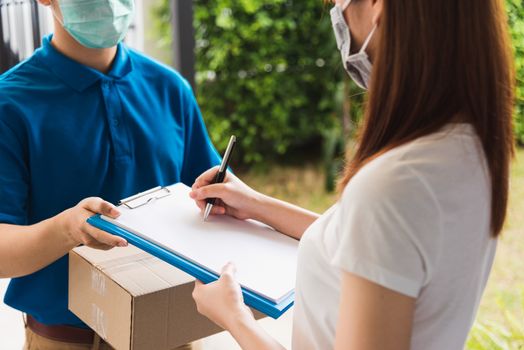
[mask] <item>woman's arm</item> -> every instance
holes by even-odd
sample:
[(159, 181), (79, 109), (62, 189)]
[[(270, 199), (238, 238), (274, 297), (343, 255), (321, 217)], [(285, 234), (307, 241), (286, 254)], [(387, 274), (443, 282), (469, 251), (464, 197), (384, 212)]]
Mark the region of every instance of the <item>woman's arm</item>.
[[(335, 349), (352, 350), (408, 350), (410, 345), (415, 299), (398, 293), (350, 273), (344, 272), (342, 280), (338, 323), (336, 332)], [(223, 328), (229, 331), (243, 350), (279, 350), (284, 348), (260, 327), (254, 318), (249, 308), (244, 304), (240, 286), (234, 279), (234, 266), (228, 264), (224, 268), (218, 281), (205, 285), (197, 280), (193, 294), (198, 311)]]
[(263, 194), (257, 193), (256, 206), (253, 206), (251, 218), (264, 223), (280, 232), (297, 239), (300, 240), (305, 231), (319, 216), (318, 214), (289, 203)]
[(281, 345), (262, 329), (255, 319), (251, 311), (244, 303), (240, 286), (235, 280), (235, 268), (233, 264), (228, 264), (223, 268), (221, 276), (218, 281), (205, 285), (199, 281), (196, 281), (193, 297), (196, 303), (198, 311), (224, 329), (229, 331), (243, 350), (279, 350), (284, 349)]
[(415, 303), (415, 299), (386, 288), (350, 273), (344, 271), (341, 286), (341, 292), (339, 312), (339, 317), (336, 334), (335, 349), (382, 350), (408, 350), (410, 346), (413, 318)]
[(229, 330), (231, 334), (243, 350), (284, 350), (285, 348), (267, 333), (262, 328), (256, 321), (252, 315), (246, 316), (234, 323)]
[(264, 223), (289, 236), (300, 239), (305, 231), (320, 215), (280, 200), (267, 196), (255, 191), (245, 184), (232, 173), (228, 172), (223, 183), (217, 184), (211, 184), (219, 167), (215, 167), (207, 171), (197, 178), (193, 186), (193, 190), (190, 195), (196, 202), (199, 207), (204, 210), (207, 198), (219, 198), (210, 214), (219, 215), (226, 214), (241, 219), (254, 219)]
[(0, 278), (11, 278), (23, 276), (37, 271), (55, 261), (66, 254), (74, 247), (82, 244), (99, 249), (109, 249), (116, 246), (126, 246), (127, 242), (122, 238), (114, 236), (89, 225), (86, 221), (90, 216), (99, 213), (115, 218), (120, 215), (113, 205), (98, 198), (89, 198), (81, 201), (78, 205), (63, 212), (54, 217), (29, 226), (0, 224)]
[(262, 196), (261, 202), (264, 203), (254, 215), (254, 219), (264, 223), (274, 228), (278, 231), (300, 240), (306, 230), (314, 221), (318, 219), (319, 214), (313, 212), (284, 201), (263, 195)]

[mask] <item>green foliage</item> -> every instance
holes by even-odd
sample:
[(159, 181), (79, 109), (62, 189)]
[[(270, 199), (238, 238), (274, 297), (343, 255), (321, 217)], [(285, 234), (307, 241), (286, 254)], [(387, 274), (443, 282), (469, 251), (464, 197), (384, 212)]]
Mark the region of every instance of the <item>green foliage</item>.
[[(340, 58), (335, 44), (328, 13), (321, 0), (196, 0), (194, 4), (196, 44), (197, 97), (213, 141), (219, 149), (224, 149), (230, 134), (238, 134), (244, 163), (256, 163), (286, 152), (289, 148), (322, 139), (320, 131), (339, 127), (340, 123), (336, 113), (335, 96), (342, 77)], [(168, 0), (157, 11), (158, 24), (157, 29), (164, 38), (169, 37)]]
[[(196, 94), (213, 141), (219, 149), (224, 149), (230, 134), (238, 134), (240, 143), (240, 152), (245, 163), (256, 163), (286, 152), (289, 148), (324, 139), (328, 143), (324, 147), (325, 159), (335, 159), (340, 153), (341, 145), (348, 134), (347, 124), (356, 121), (361, 114), (362, 96), (353, 97), (350, 105), (343, 108), (346, 97), (359, 92), (353, 84), (344, 83), (343, 72), (331, 29), (328, 12), (320, 0), (194, 0), (195, 19), (197, 88)], [(513, 40), (517, 78), (517, 101), (515, 115), (515, 128), (518, 141), (524, 145), (524, 0), (506, 0), (511, 34)], [(168, 48), (171, 43), (169, 0), (160, 0), (160, 4), (154, 11), (154, 25), (159, 46)], [(337, 137), (338, 141), (334, 143), (331, 137)]]
[(284, 0), (261, 1), (253, 0), (233, 0), (207, 1), (196, 1), (195, 20), (197, 43), (197, 93), (213, 139), (219, 147), (224, 147), (230, 134), (237, 133), (240, 137), (244, 163), (259, 162), (276, 154), (283, 154), (291, 146), (297, 146), (318, 136), (320, 130), (333, 128), (337, 123), (333, 96), (340, 76), (335, 67), (338, 58), (327, 13), (323, 12), (321, 2), (317, 0), (288, 1)]
[(524, 145), (524, 0), (506, 0), (511, 34), (514, 48), (517, 83), (517, 90), (516, 95), (517, 99), (515, 115), (515, 128), (517, 139), (520, 143)]
[[(520, 288), (520, 297), (516, 298), (519, 300), (513, 300), (501, 293), (496, 301), (502, 315), (502, 320), (477, 320), (470, 334), (467, 344), (467, 349), (472, 350), (513, 350), (524, 349), (524, 289)], [(520, 307), (515, 308), (512, 304), (519, 303)]]

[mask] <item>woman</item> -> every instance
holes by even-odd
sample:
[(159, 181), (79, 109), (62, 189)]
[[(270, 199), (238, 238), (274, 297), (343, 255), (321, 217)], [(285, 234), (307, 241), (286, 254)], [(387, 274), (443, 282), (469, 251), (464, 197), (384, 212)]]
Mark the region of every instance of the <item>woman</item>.
[[(359, 85), (370, 89), (357, 149), (347, 166), (341, 179), (342, 191), (338, 202), (321, 216), (255, 192), (230, 173), (223, 184), (210, 184), (216, 170), (209, 170), (196, 180), (191, 195), (202, 209), (206, 198), (218, 197), (223, 205), (213, 208), (213, 214), (256, 219), (300, 240), (292, 346), (297, 349), (459, 349), (463, 347), (489, 274), (507, 206), (509, 164), (513, 150), (511, 122), (514, 86), (505, 17), (501, 0), (409, 0), (338, 0), (332, 12), (332, 19), (345, 68)], [(234, 279), (234, 266), (228, 265), (217, 282), (206, 285), (196, 282), (194, 295), (199, 311), (230, 332), (244, 349), (276, 349), (282, 347), (262, 331), (243, 302), (239, 286)]]

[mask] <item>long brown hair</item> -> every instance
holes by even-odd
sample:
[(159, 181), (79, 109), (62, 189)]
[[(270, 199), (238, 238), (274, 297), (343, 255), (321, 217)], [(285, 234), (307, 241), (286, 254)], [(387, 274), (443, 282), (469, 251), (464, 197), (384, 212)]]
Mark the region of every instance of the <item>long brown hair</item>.
[(362, 126), (356, 151), (346, 166), (340, 184), (342, 189), (362, 166), (381, 153), (405, 143), (437, 131), (460, 116), (462, 120), (473, 125), (478, 135), (484, 151), (491, 178), (491, 229), (495, 238), (501, 232), (507, 211), (509, 175), (509, 168), (514, 149), (512, 126), (512, 115), (514, 104), (514, 74), (504, 6), (501, 0), (383, 0), (383, 11), (377, 33), (372, 77)]

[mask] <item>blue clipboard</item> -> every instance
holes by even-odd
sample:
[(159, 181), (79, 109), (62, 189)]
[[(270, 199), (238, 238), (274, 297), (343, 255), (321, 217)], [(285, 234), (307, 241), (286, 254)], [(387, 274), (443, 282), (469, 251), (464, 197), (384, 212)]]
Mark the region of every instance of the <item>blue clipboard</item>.
[[(93, 226), (110, 233), (124, 238), (130, 243), (156, 257), (174, 266), (196, 278), (206, 284), (217, 280), (220, 276), (178, 255), (155, 244), (126, 230), (103, 219), (98, 214), (89, 218), (87, 222)], [(294, 292), (289, 295), (286, 299), (277, 304), (268, 299), (242, 287), (242, 291), (245, 304), (275, 319), (279, 318), (283, 314), (294, 304)]]

